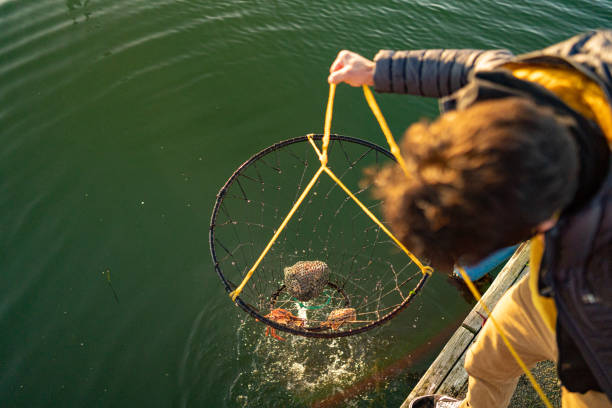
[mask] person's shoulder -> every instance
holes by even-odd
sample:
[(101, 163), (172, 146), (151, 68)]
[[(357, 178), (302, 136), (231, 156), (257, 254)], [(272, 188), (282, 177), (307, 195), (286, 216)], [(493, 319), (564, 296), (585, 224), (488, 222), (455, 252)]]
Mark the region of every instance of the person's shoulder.
[(612, 59), (612, 30), (606, 29), (600, 29), (596, 30), (592, 30), (575, 35), (565, 40), (545, 48), (541, 52), (545, 54), (549, 54), (570, 57), (582, 54), (587, 54), (596, 56), (608, 60)]

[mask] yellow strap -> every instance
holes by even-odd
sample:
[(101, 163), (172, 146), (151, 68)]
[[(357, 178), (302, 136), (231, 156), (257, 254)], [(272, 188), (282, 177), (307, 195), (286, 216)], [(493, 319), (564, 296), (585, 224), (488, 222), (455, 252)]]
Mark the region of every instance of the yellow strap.
[[(270, 249), (293, 215), (297, 210), (308, 193), (311, 189), (322, 172), (325, 171), (347, 194), (409, 257), (420, 269), (423, 274), (433, 274), (433, 268), (429, 266), (424, 266), (415, 255), (410, 252), (376, 217), (336, 176), (327, 166), (328, 159), (327, 154), (330, 138), (331, 123), (336, 85), (330, 83), (330, 88), (325, 118), (324, 131), (321, 152), (317, 147), (309, 134), (308, 139), (320, 160), (321, 166), (311, 180), (262, 252), (256, 262), (247, 273), (238, 287), (229, 294), (233, 302), (238, 297), (258, 266)], [(371, 92), (367, 86), (364, 86), (364, 91), (366, 98), (384, 133), (390, 146), (392, 152), (408, 177), (408, 173), (398, 148)]]
[(459, 272), (473, 295), (484, 310), (486, 311), (488, 318), (492, 323), (515, 360), (527, 377), (543, 402), (547, 408), (554, 408), (535, 379), (512, 345), (511, 344), (502, 328), (498, 324), (492, 315), (489, 309), (483, 301), (477, 289), (463, 268), (458, 267)]
[(325, 118), (324, 129), (324, 134), (322, 142), (322, 156), (320, 159), (322, 166), (326, 166), (328, 161), (327, 154), (330, 138), (331, 122), (333, 110), (333, 105), (335, 94), (336, 84), (330, 84), (328, 101)]
[[(362, 210), (375, 223), (395, 242), (420, 269), (423, 274), (427, 273), (432, 274), (434, 269), (430, 266), (426, 266), (421, 263), (416, 256), (409, 251), (384, 225), (344, 184), (335, 174), (334, 172), (325, 165), (324, 170), (343, 190)], [(308, 139), (316, 153), (321, 159), (322, 154), (317, 147), (312, 138), (312, 135), (308, 135)]]
[(371, 91), (367, 85), (363, 85), (363, 89), (367, 103), (375, 116), (385, 136), (391, 152), (394, 156), (407, 178), (410, 178), (410, 174), (408, 170), (399, 148), (393, 137), (384, 117), (381, 112), (377, 103)]
[(241, 284), (233, 291), (229, 295), (234, 302), (242, 291), (244, 287), (253, 274), (255, 270), (263, 259), (278, 237), (301, 204), (308, 193), (314, 185), (324, 169), (322, 165), (310, 181), (277, 230), (255, 263), (246, 275)]
[(345, 192), (379, 227), (398, 245), (419, 268), (423, 274), (427, 273), (431, 274), (433, 270), (432, 266), (424, 266), (415, 255), (410, 252), (377, 218), (344, 184), (341, 181), (329, 168), (325, 167), (325, 171)]

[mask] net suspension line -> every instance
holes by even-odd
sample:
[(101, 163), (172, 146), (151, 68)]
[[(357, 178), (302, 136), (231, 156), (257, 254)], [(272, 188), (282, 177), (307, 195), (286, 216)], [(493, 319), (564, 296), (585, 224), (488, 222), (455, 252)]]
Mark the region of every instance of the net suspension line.
[[(432, 267), (423, 265), (416, 256), (409, 251), (391, 232), (342, 182), (327, 166), (328, 160), (328, 150), (330, 139), (331, 124), (336, 85), (331, 83), (325, 117), (324, 130), (321, 149), (320, 151), (309, 134), (308, 139), (320, 160), (321, 166), (314, 175), (279, 227), (254, 264), (247, 273), (239, 286), (228, 295), (234, 302), (242, 291), (251, 277), (278, 237), (302, 203), (320, 176), (324, 172), (349, 196), (374, 223), (392, 239), (395, 243), (420, 269), (423, 274), (430, 274), (434, 271)], [(369, 88), (364, 85), (363, 90), (368, 104), (376, 117), (394, 156), (408, 178), (409, 174), (398, 147), (378, 106)]]

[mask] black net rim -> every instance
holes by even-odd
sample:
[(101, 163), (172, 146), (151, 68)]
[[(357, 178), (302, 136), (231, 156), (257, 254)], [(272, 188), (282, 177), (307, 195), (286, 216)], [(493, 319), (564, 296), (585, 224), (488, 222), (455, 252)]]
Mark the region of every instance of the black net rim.
[[(425, 272), (414, 288), (402, 303), (381, 318), (369, 324), (351, 330), (322, 332), (318, 331), (298, 330), (288, 326), (280, 324), (273, 320), (267, 318), (241, 299), (239, 295), (234, 302), (254, 318), (275, 329), (301, 336), (316, 338), (330, 338), (345, 337), (362, 333), (384, 324), (396, 316), (407, 307), (425, 284), (431, 274)], [(215, 222), (222, 202), (226, 192), (240, 173), (252, 163), (271, 152), (295, 143), (308, 142), (309, 136), (315, 141), (319, 141), (323, 138), (323, 134), (311, 134), (281, 141), (262, 150), (251, 157), (237, 168), (220, 190), (216, 197), (216, 201), (212, 212), (209, 230), (209, 245), (214, 267), (228, 294), (235, 290), (223, 274), (219, 265), (214, 244), (215, 240)], [(370, 148), (384, 155), (395, 162), (396, 160), (392, 153), (378, 145), (365, 140), (331, 133), (330, 140), (342, 141), (359, 144)]]

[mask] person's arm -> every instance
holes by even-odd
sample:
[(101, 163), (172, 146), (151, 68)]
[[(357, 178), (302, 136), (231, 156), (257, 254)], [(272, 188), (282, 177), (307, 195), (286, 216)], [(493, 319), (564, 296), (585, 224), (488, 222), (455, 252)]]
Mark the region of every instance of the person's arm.
[(507, 50), (493, 50), (489, 51), (475, 50), (427, 50), (395, 51), (383, 50), (378, 53), (373, 61), (353, 52), (344, 50), (338, 54), (331, 67), (328, 82), (335, 83), (345, 82), (353, 86), (369, 85), (374, 86), (376, 91), (409, 94), (432, 97), (443, 97), (451, 94), (465, 85), (470, 72), (493, 68), (511, 59), (513, 55)]
[(435, 49), (429, 50), (395, 51), (381, 50), (374, 59), (376, 65), (374, 77), (375, 91), (408, 94), (439, 98), (450, 95), (468, 83), (469, 74), (473, 71), (490, 70), (513, 58), (513, 54), (506, 50), (491, 50), (487, 51), (466, 49)]
[[(470, 73), (495, 69), (512, 59), (514, 55), (508, 50), (433, 49), (429, 50), (395, 51), (381, 50), (374, 59), (375, 67), (373, 81), (376, 91), (409, 94), (432, 97), (442, 97), (450, 95), (467, 84)], [(594, 30), (573, 37), (560, 43), (535, 52), (535, 54), (557, 55), (563, 57), (568, 57), (588, 68), (603, 81), (612, 95), (612, 30)]]

